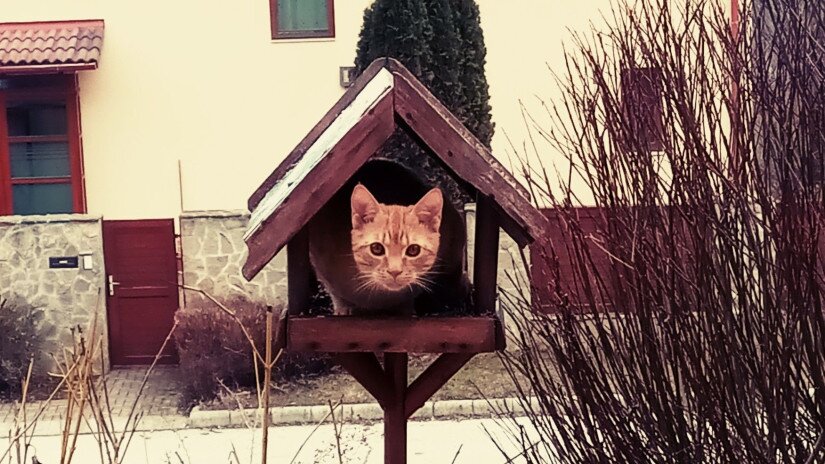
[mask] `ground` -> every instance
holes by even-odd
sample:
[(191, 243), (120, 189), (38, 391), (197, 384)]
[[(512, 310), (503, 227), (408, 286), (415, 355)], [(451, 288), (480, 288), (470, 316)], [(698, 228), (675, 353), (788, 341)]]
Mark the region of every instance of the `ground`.
[[(208, 462), (235, 464), (260, 461), (260, 430), (239, 429), (215, 430), (186, 428), (187, 421), (177, 409), (180, 399), (180, 377), (175, 367), (159, 367), (150, 377), (137, 408), (145, 415), (141, 428), (134, 437), (123, 464), (164, 463), (184, 464)], [(516, 452), (501, 428), (508, 420), (484, 419), (483, 420), (411, 422), (409, 426), (409, 463), (453, 462), (477, 464), (515, 462), (504, 457), (488, 433), (498, 436), (498, 442), (512, 457)], [(269, 463), (339, 463), (333, 425), (319, 426), (271, 427), (270, 434)], [(475, 358), (437, 395), (436, 399), (461, 398), (494, 397), (513, 396), (511, 385), (496, 354), (485, 354)], [(343, 395), (346, 402), (366, 402), (372, 400), (346, 373), (336, 372), (327, 376), (280, 388), (274, 396), (274, 404), (323, 404), (329, 399), (337, 400)], [(347, 423), (340, 425), (343, 462), (383, 463), (383, 445), (382, 424)], [(123, 423), (140, 391), (146, 367), (115, 369), (107, 377), (116, 430), (122, 430)], [(65, 400), (55, 400), (39, 419), (47, 423), (38, 427), (31, 448), (41, 462), (48, 464), (59, 462), (62, 423), (58, 419), (65, 414)], [(80, 435), (74, 461), (89, 464), (100, 462), (99, 452), (94, 435)], [(8, 448), (7, 434), (12, 424), (14, 404), (0, 402), (0, 455)], [(422, 371), (435, 356), (411, 357), (411, 377)], [(41, 404), (35, 403), (28, 408), (30, 420)]]
[[(137, 409), (147, 416), (176, 416), (180, 414), (178, 408), (180, 401), (180, 382), (177, 367), (158, 366), (152, 373), (142, 393)], [(112, 370), (107, 377), (112, 413), (116, 417), (128, 415), (131, 408), (139, 394), (147, 368), (143, 366), (139, 367), (120, 368)], [(41, 416), (42, 421), (53, 421), (65, 416), (66, 403), (65, 399), (56, 399), (46, 408)], [(16, 409), (14, 404), (10, 402), (0, 402), (0, 426), (10, 424)], [(37, 412), (41, 402), (34, 402), (27, 408), (29, 415)], [(39, 397), (46, 396), (41, 393)], [(2, 427), (0, 431), (6, 432)]]
[[(274, 385), (272, 392), (271, 406), (300, 405), (321, 405), (341, 400), (345, 404), (374, 402), (372, 396), (341, 368), (335, 367), (331, 374)], [(511, 397), (517, 396), (511, 380), (504, 368), (498, 355), (491, 353), (477, 355), (438, 392), (434, 396), (432, 400), (495, 398)], [(239, 400), (245, 409), (257, 407), (257, 400), (254, 390), (241, 390), (232, 395), (225, 394), (216, 400), (203, 404), (202, 409), (237, 409)], [(435, 355), (410, 356), (409, 372), (411, 381), (435, 359)]]
[[(223, 464), (260, 463), (260, 430), (236, 429), (217, 430), (191, 429), (190, 430), (137, 432), (121, 464), (203, 464), (208, 463)], [(408, 463), (413, 464), (454, 463), (459, 464), (489, 464), (522, 463), (520, 459), (508, 460), (495, 444), (503, 447), (508, 457), (515, 457), (518, 447), (513, 445), (502, 427), (504, 423), (491, 419), (478, 420), (411, 422), (408, 428)], [(383, 463), (383, 446), (382, 425), (345, 424), (341, 432), (342, 461), (339, 461), (333, 425), (323, 425), (316, 430), (314, 426), (270, 427), (268, 462), (272, 464), (338, 464), (339, 462), (373, 464)], [(32, 449), (39, 461), (48, 464), (60, 462), (59, 455), (61, 436), (34, 437)], [(97, 445), (93, 436), (83, 434), (78, 441), (74, 463), (93, 464), (101, 462)], [(6, 449), (7, 439), (0, 437), (0, 454)], [(518, 419), (518, 423), (530, 427), (524, 419)]]
[[(273, 388), (271, 405), (275, 406), (298, 405), (321, 405), (341, 400), (345, 403), (364, 403), (373, 402), (372, 398), (351, 376), (336, 366), (331, 374), (279, 384)], [(512, 383), (498, 356), (493, 353), (477, 355), (432, 398), (436, 400), (457, 399), (497, 398), (517, 396)], [(178, 416), (182, 414), (178, 409), (181, 401), (180, 387), (181, 379), (177, 368), (168, 366), (158, 366), (152, 373), (145, 387), (137, 409), (147, 416)], [(147, 367), (131, 367), (112, 370), (107, 378), (113, 416), (126, 416), (137, 398)], [(202, 409), (237, 409), (239, 399), (245, 408), (258, 407), (253, 390), (239, 391), (235, 396), (224, 395), (217, 400), (202, 405)], [(63, 417), (67, 401), (57, 398), (45, 410), (41, 417), (42, 421), (52, 421)], [(410, 356), (410, 379), (414, 378), (435, 359), (435, 355)], [(11, 423), (16, 406), (11, 402), (0, 402), (0, 425)], [(30, 414), (37, 411), (41, 403), (33, 402), (28, 409)]]

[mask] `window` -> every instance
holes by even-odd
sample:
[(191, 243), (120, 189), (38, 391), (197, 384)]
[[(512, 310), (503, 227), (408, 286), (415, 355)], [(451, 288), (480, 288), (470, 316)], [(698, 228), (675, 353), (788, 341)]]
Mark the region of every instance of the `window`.
[(330, 38), (335, 36), (334, 23), (334, 15), (333, 0), (270, 0), (271, 24), (272, 39), (309, 38)]
[(657, 68), (640, 68), (624, 69), (621, 75), (622, 109), (628, 124), (628, 133), (622, 137), (625, 149), (634, 150), (642, 149), (648, 151), (660, 151), (664, 149), (663, 124), (663, 79), (661, 69)]
[(80, 150), (77, 98), (74, 74), (51, 76), (0, 77), (0, 214), (24, 215), (81, 212), (85, 211)]

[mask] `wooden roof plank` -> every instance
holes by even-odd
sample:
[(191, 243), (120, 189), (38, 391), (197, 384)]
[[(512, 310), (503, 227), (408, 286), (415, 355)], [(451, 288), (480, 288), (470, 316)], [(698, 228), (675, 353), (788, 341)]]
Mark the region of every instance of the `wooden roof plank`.
[(400, 125), (409, 130), (463, 182), (492, 200), (501, 226), (523, 247), (541, 236), (548, 228), (547, 219), (531, 204), (528, 193), (477, 138), (401, 64), (393, 59), (378, 59), (370, 66), (336, 104), (250, 197), (249, 206), (253, 212), (245, 239), (250, 252), (242, 273), (248, 279), (253, 278), (312, 218), (329, 199), (386, 141)]
[(457, 176), (465, 180), (483, 194), (493, 199), (502, 214), (502, 226), (521, 246), (525, 246), (547, 229), (547, 221), (530, 202), (523, 192), (523, 188), (506, 170), (474, 136), (427, 90), (416, 81), (408, 79), (403, 73), (395, 72), (395, 112), (413, 132), (437, 154)]
[(304, 179), (324, 158), (362, 119), (372, 109), (387, 95), (391, 94), (394, 83), (393, 75), (385, 69), (379, 72), (364, 88), (357, 96), (326, 128), (318, 137), (313, 144), (306, 149), (300, 159), (292, 165), (258, 203), (256, 208), (252, 213), (248, 229), (244, 237), (245, 240), (259, 230), (265, 220), (270, 217)]
[(381, 70), (385, 69), (384, 60), (375, 60), (353, 83), (336, 103), (311, 130), (256, 190), (248, 200), (248, 209), (253, 212), (266, 195), (285, 174), (288, 170), (298, 162), (309, 147), (313, 145), (330, 124), (346, 109)]
[(530, 195), (526, 188), (517, 181), (510, 171), (505, 168), (493, 155), (490, 150), (467, 129), (462, 122), (431, 93), (429, 89), (425, 86), (405, 67), (401, 63), (394, 59), (388, 59), (386, 66), (396, 75), (403, 77), (405, 80), (419, 95), (432, 103), (441, 117), (465, 138), (472, 145), (475, 152), (480, 156), (500, 175), (504, 178), (511, 187), (519, 192), (525, 198), (529, 199)]
[(353, 173), (365, 163), (387, 140), (396, 128), (393, 109), (393, 93), (386, 93), (376, 105), (366, 113), (338, 143), (296, 182), (305, 187), (291, 190), (269, 215), (261, 216), (260, 226), (248, 233), (245, 239), (249, 252), (242, 273), (250, 281), (289, 241), (320, 209), (332, 195), (342, 187)]

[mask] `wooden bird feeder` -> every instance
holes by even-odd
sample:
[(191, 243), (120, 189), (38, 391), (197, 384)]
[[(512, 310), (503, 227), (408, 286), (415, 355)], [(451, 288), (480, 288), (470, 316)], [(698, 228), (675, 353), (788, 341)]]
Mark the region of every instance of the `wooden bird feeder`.
[[(407, 420), (477, 353), (501, 350), (505, 344), (503, 327), (495, 314), (500, 227), (524, 248), (547, 229), (547, 219), (531, 204), (528, 194), (478, 139), (400, 63), (392, 59), (379, 59), (372, 63), (321, 120), (251, 196), (248, 205), (252, 215), (245, 239), (249, 252), (242, 274), (251, 280), (283, 247), (287, 246), (288, 276), (288, 315), (284, 348), (295, 351), (334, 353), (340, 364), (374, 396), (385, 412), (385, 463), (395, 464), (406, 463)], [(306, 317), (315, 280), (309, 258), (308, 223), (345, 183), (381, 148), (398, 127), (408, 132), (477, 200), (473, 297), (475, 317), (371, 318), (350, 316)], [(409, 385), (407, 371), (408, 353), (441, 353), (440, 357)], [(375, 353), (383, 353), (383, 367)]]

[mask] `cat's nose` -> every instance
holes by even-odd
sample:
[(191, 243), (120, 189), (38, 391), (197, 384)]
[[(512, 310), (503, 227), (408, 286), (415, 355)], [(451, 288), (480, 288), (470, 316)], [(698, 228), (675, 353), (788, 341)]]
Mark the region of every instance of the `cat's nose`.
[(402, 272), (402, 270), (389, 270), (387, 271), (395, 280)]

